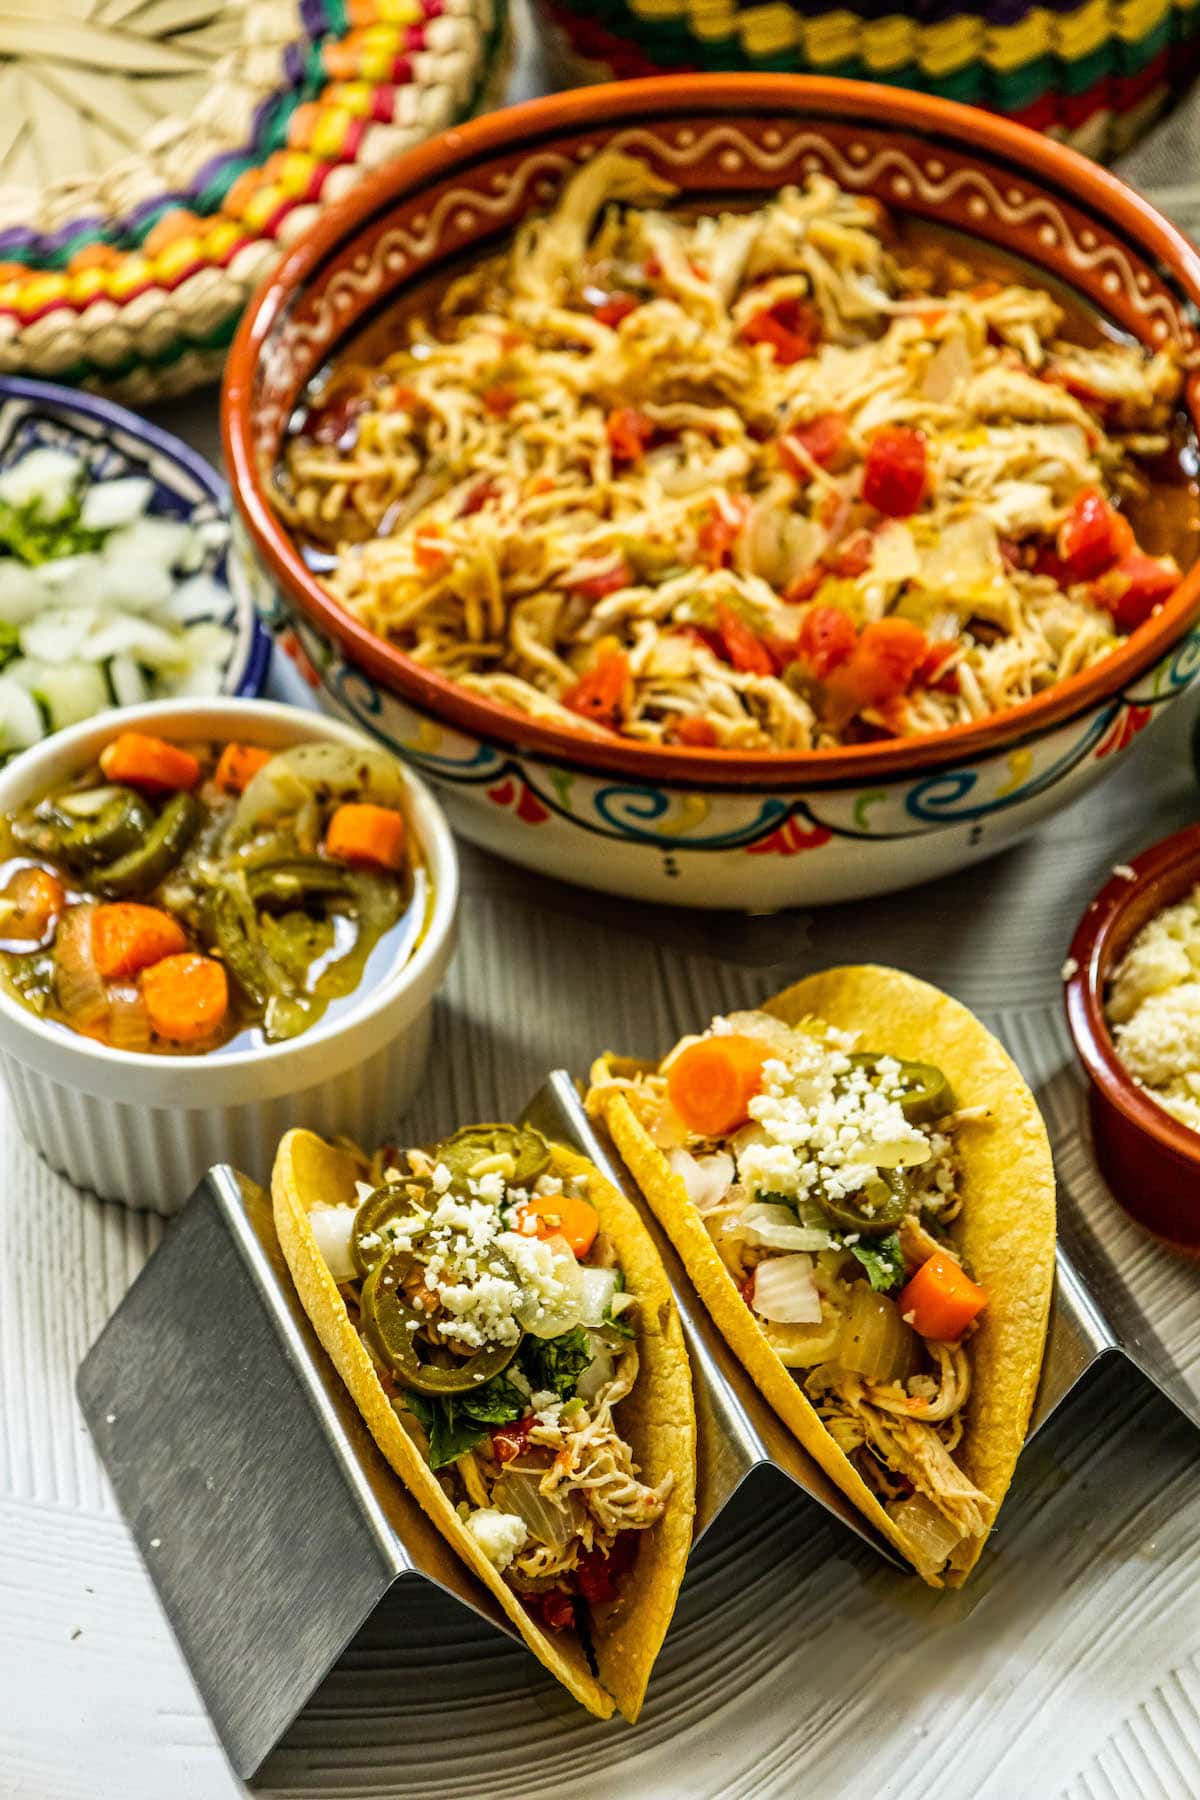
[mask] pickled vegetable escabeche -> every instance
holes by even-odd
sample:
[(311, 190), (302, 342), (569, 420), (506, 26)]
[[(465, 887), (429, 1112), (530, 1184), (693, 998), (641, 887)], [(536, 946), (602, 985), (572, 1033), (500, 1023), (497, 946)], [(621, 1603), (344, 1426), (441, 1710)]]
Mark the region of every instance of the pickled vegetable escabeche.
[(0, 972), (10, 994), (51, 1022), (120, 1050), (191, 1054), (291, 1040), (405, 959), (423, 924), (427, 884), (405, 820), (403, 776), (391, 760), (376, 751), (329, 743), (307, 743), (275, 753), (251, 744), (176, 743), (128, 729), (104, 746), (96, 763), (45, 797), (0, 820)]

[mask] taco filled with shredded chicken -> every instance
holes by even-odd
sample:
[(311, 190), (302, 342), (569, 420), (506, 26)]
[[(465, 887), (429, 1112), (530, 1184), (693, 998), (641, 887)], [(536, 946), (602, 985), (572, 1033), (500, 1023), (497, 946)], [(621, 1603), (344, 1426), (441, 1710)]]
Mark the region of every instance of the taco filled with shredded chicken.
[(1043, 1356), (1055, 1261), (1055, 1183), (1048, 1139), (1035, 1100), (1005, 1050), (969, 1011), (931, 986), (892, 969), (861, 965), (810, 976), (756, 1010), (714, 1019), (702, 1034), (685, 1038), (656, 1066), (605, 1055), (593, 1068), (588, 1110), (603, 1117), (632, 1174), (679, 1250), (697, 1290), (756, 1384), (813, 1457), (931, 1586), (958, 1586), (983, 1550), (1025, 1438)]
[(491, 1124), (464, 1128), (432, 1148), (363, 1155), (297, 1129), (283, 1138), (271, 1183), (277, 1234), (305, 1309), (385, 1457), (421, 1506), (496, 1598), (539, 1660), (595, 1715), (636, 1717), (681, 1584), (691, 1540), (695, 1487), (695, 1419), (690, 1374), (679, 1319), (660, 1260), (633, 1206), (585, 1159), (528, 1128)]

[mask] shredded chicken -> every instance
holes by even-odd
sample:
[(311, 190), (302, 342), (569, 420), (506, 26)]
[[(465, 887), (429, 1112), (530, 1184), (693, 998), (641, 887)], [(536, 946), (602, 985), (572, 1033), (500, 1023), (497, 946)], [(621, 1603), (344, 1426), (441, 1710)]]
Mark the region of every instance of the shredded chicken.
[[(319, 393), (288, 447), (275, 498), (286, 521), (333, 556), (324, 584), (358, 619), (463, 686), (540, 719), (594, 734), (616, 730), (638, 742), (803, 750), (879, 735), (930, 732), (1016, 704), (1107, 655), (1131, 625), (1121, 583), (1074, 576), (1056, 555), (1057, 533), (1083, 493), (1122, 502), (1146, 490), (1138, 460), (1166, 449), (1181, 379), (1175, 358), (1125, 343), (1067, 343), (1060, 306), (1044, 291), (900, 264), (876, 204), (817, 174), (751, 213), (696, 216), (659, 210), (673, 190), (635, 157), (604, 152), (576, 172), (551, 215), (526, 221), (509, 250), (458, 278), (382, 363), (342, 364)], [(904, 427), (923, 449), (925, 484), (901, 504), (863, 485), (883, 427)], [(840, 652), (817, 629), (832, 608), (846, 621)], [(1163, 558), (1152, 580), (1166, 592), (1176, 565)]]

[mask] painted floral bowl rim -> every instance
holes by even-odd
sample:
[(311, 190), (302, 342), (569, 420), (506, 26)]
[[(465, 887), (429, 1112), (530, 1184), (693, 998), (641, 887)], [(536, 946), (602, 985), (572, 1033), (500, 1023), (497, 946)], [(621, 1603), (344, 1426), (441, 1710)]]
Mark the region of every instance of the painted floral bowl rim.
[[(0, 409), (10, 402), (24, 403), (32, 416), (52, 417), (82, 450), (106, 448), (128, 463), (137, 462), (158, 493), (167, 491), (194, 514), (203, 507), (231, 525), (233, 516), (230, 488), (212, 465), (180, 438), (122, 405), (101, 396), (33, 378), (0, 375)], [(252, 587), (230, 539), (218, 559), (218, 578), (229, 590), (228, 620), (236, 638), (223, 674), (221, 693), (227, 697), (258, 698), (265, 688), (272, 652), (272, 639), (256, 609)], [(180, 472), (201, 497), (194, 499), (177, 485)], [(0, 466), (8, 466), (7, 445), (0, 450)]]
[[(1150, 668), (1200, 618), (1200, 563), (1194, 564), (1167, 603), (1110, 657), (1007, 711), (921, 737), (803, 752), (660, 748), (586, 735), (470, 693), (370, 631), (321, 588), (269, 502), (266, 487), (278, 442), (264, 455), (260, 365), (282, 333), (339, 285), (352, 284), (370, 260), (354, 249), (378, 221), (422, 193), (437, 188), (442, 215), (455, 202), (477, 200), (480, 192), (446, 185), (525, 149), (547, 153), (590, 130), (605, 137), (699, 119), (732, 133), (764, 117), (880, 131), (910, 133), (923, 148), (970, 159), (970, 168), (1023, 182), (1021, 216), (1050, 212), (1059, 224), (1041, 226), (1040, 244), (1071, 234), (1064, 207), (1089, 221), (1070, 278), (1099, 309), (1151, 344), (1173, 335), (1188, 353), (1187, 405), (1194, 414), (1200, 389), (1193, 321), (1200, 316), (1200, 253), (1154, 207), (1111, 173), (1057, 142), (974, 107), (872, 83), (803, 76), (734, 74), (672, 77), (608, 84), (546, 96), (449, 130), (396, 159), (327, 213), (297, 242), (247, 310), (231, 350), (222, 393), (222, 435), (235, 497), (263, 562), (289, 602), (338, 644), (346, 660), (376, 681), (466, 734), (580, 769), (711, 788), (878, 781), (960, 761), (1036, 738), (1055, 725), (1082, 716)], [(418, 247), (375, 308), (446, 259), (449, 252), (422, 257)], [(907, 175), (894, 178), (888, 202), (900, 210), (919, 210)], [(304, 370), (299, 389), (358, 324), (357, 314)], [(1128, 253), (1132, 246), (1144, 263), (1135, 280)], [(538, 204), (531, 181), (520, 217)], [(691, 184), (693, 191), (717, 192), (711, 179)], [(1090, 290), (1082, 277), (1085, 264), (1095, 272)]]

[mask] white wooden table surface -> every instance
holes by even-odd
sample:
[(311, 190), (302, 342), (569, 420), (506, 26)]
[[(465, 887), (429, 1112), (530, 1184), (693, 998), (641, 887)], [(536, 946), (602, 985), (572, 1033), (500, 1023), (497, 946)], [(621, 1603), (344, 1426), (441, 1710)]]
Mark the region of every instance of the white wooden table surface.
[[(255, 1786), (275, 1797), (548, 1796), (886, 1796), (893, 1800), (1065, 1795), (1077, 1800), (1181, 1800), (1200, 1791), (1200, 1436), (1132, 1375), (1119, 1374), (1056, 1417), (1023, 1460), (994, 1545), (965, 1594), (936, 1597), (888, 1570), (784, 1486), (759, 1488), (731, 1507), (699, 1551), (638, 1727), (589, 1722), (526, 1655), (435, 1594), (377, 1617), (270, 1760)], [(409, 1124), (414, 1137), (519, 1108), (553, 1064), (584, 1070), (598, 1046), (654, 1054), (715, 1009), (751, 1003), (808, 970), (839, 960), (888, 959), (949, 987), (998, 1029), (1038, 1089), (1054, 1134), (1066, 1206), (1079, 1209), (1123, 1267), (1133, 1267), (1194, 1376), (1200, 1369), (1200, 1271), (1155, 1248), (1116, 1212), (1094, 1173), (1083, 1136), (1082, 1092), (1060, 1015), (1059, 968), (1076, 918), (1109, 867), (1200, 812), (1186, 741), (1195, 705), (1187, 701), (1110, 783), (1047, 826), (1035, 841), (940, 887), (848, 908), (753, 921), (662, 914), (544, 884), (465, 849), (461, 947), (439, 1006), (428, 1082)], [(73, 1399), (76, 1365), (160, 1236), (160, 1221), (75, 1193), (23, 1145), (0, 1101), (0, 1800), (230, 1800), (244, 1791), (227, 1766), (113, 1504)], [(204, 450), (214, 449), (211, 399), (176, 409), (170, 420)]]

